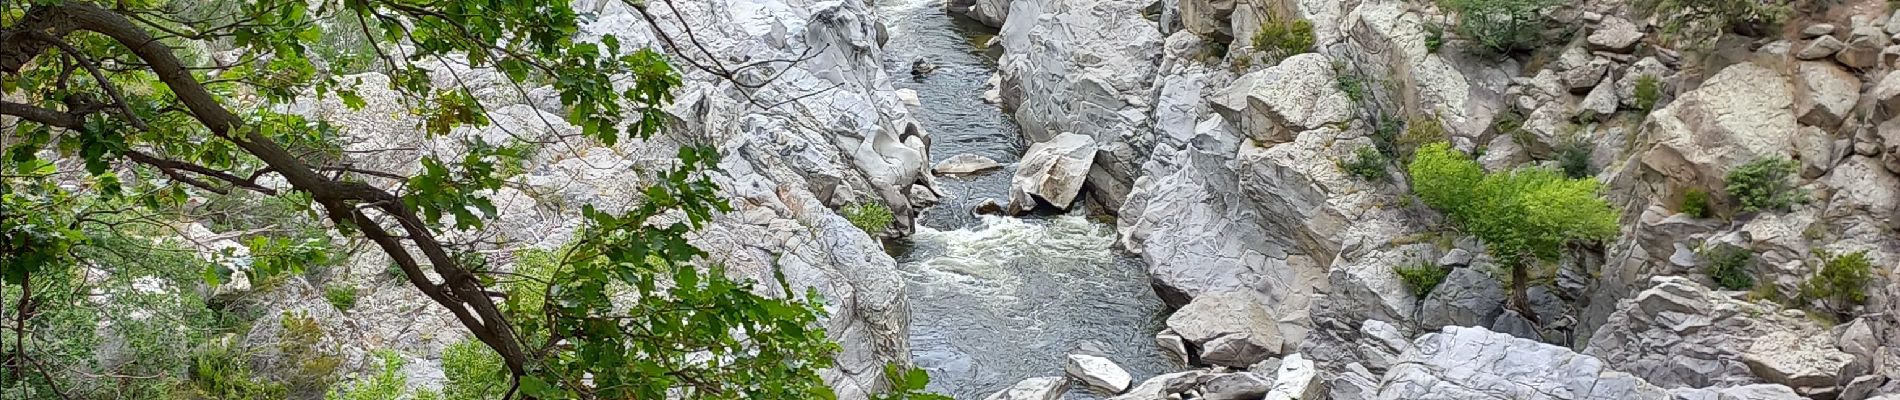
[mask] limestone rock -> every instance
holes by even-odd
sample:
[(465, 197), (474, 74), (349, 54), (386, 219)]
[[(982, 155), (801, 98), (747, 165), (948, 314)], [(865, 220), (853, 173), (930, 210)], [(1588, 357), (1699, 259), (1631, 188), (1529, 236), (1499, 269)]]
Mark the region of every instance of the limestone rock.
[(1665, 391), (1634, 376), (1612, 370), (1597, 358), (1572, 352), (1565, 348), (1513, 337), (1483, 329), (1453, 326), (1419, 338), (1415, 343), (1417, 349), (1406, 354), (1406, 359), (1385, 374), (1377, 398), (1383, 400), (1422, 399), (1669, 399)]
[(1592, 49), (1624, 53), (1630, 51), (1644, 36), (1635, 24), (1624, 18), (1613, 16), (1609, 16), (1602, 19), (1586, 39)]
[(1850, 68), (1863, 69), (1873, 67), (1878, 63), (1881, 51), (1891, 43), (1891, 38), (1884, 34), (1879, 27), (1871, 26), (1857, 26), (1852, 31), (1845, 47), (1835, 54), (1836, 61)]
[(1894, 71), (1888, 73), (1871, 89), (1870, 93), (1881, 108), (1889, 112), (1900, 111), (1900, 71)]
[(1039, 201), (1046, 202), (1058, 208), (1067, 209), (1081, 191), (1085, 178), (1095, 159), (1096, 145), (1091, 137), (1071, 133), (1063, 133), (1048, 141), (1032, 144), (1019, 164), (1010, 186), (1008, 208), (1010, 212), (1019, 214), (1034, 209)]
[(1065, 371), (1068, 375), (1091, 387), (1113, 393), (1120, 393), (1128, 388), (1131, 383), (1132, 377), (1123, 368), (1106, 358), (1098, 356), (1078, 354), (1068, 355)]
[(1852, 74), (1832, 63), (1824, 62), (1800, 62), (1797, 67), (1797, 82), (1802, 94), (1796, 101), (1796, 114), (1800, 123), (1827, 129), (1831, 129), (1839, 125), (1853, 108), (1860, 97), (1861, 81)]
[(966, 15), (975, 20), (987, 26), (1001, 28), (1008, 16), (1010, 0), (975, 0), (970, 2)]
[(1579, 105), (1580, 111), (1587, 111), (1594, 114), (1598, 118), (1608, 118), (1616, 111), (1619, 105), (1615, 85), (1611, 84), (1602, 84), (1594, 87)]
[(1810, 25), (1801, 30), (1802, 39), (1808, 39), (1832, 34), (1836, 30), (1836, 26), (1832, 24), (1822, 23)]
[(1820, 36), (1803, 45), (1795, 54), (1796, 58), (1802, 60), (1814, 60), (1823, 59), (1836, 54), (1846, 47), (1846, 44), (1840, 40), (1831, 36)]
[(1229, 121), (1237, 121), (1242, 132), (1249, 138), (1263, 145), (1292, 141), (1295, 133), (1349, 120), (1353, 112), (1351, 100), (1338, 87), (1331, 62), (1324, 56), (1317, 53), (1308, 53), (1287, 58), (1277, 65), (1239, 77), (1227, 92), (1216, 95), (1213, 108)]
[(1280, 353), (1282, 348), (1282, 339), (1276, 321), (1260, 303), (1258, 296), (1244, 292), (1223, 292), (1203, 294), (1168, 318), (1166, 325), (1200, 350), (1200, 359), (1205, 363), (1237, 367), (1244, 367)]
[(988, 396), (984, 400), (1058, 400), (1068, 388), (1069, 382), (1065, 377), (1036, 377), (1022, 380), (1008, 388)]
[(1583, 353), (1602, 358), (1603, 362), (1662, 386), (1679, 387), (1730, 386), (1769, 382), (1796, 385), (1796, 389), (1818, 383), (1832, 388), (1834, 376), (1851, 357), (1833, 348), (1831, 336), (1795, 310), (1787, 312), (1726, 297), (1686, 278), (1669, 276), (1652, 278), (1654, 286), (1621, 303), (1605, 325), (1597, 329)]
[(1124, 394), (1110, 398), (1109, 400), (1146, 400), (1167, 399), (1171, 395), (1189, 389), (1208, 373), (1200, 370), (1186, 371), (1159, 375), (1148, 379), (1130, 389)]
[(1796, 387), (1809, 388), (1827, 388), (1833, 386), (1838, 375), (1845, 366), (1853, 360), (1852, 356), (1835, 350), (1832, 341), (1826, 336), (1803, 336), (1794, 332), (1778, 331), (1758, 338), (1741, 354), (1743, 362), (1757, 375), (1770, 382)]
[(1421, 307), (1419, 323), (1428, 330), (1444, 326), (1468, 326), (1489, 327), (1503, 308), (1507, 295), (1498, 280), (1476, 268), (1460, 268), (1453, 271), (1425, 300)]
[(1251, 372), (1235, 372), (1204, 377), (1198, 388), (1201, 394), (1201, 399), (1208, 400), (1251, 400), (1260, 399), (1273, 389), (1274, 383), (1270, 378), (1264, 379), (1258, 374)]
[(1288, 355), (1282, 362), (1276, 371), (1274, 386), (1265, 396), (1263, 400), (1285, 400), (1318, 399), (1324, 392), (1324, 386), (1321, 380), (1319, 370), (1313, 361), (1308, 360), (1299, 353)]
[(1783, 385), (1767, 384), (1755, 384), (1749, 385), (1714, 388), (1675, 388), (1668, 391), (1674, 400), (1801, 400), (1807, 398), (1797, 394), (1794, 390)]
[(1651, 114), (1646, 135), (1653, 144), (1643, 144), (1635, 154), (1643, 168), (1680, 187), (1700, 188), (1714, 195), (1721, 192), (1723, 178), (1733, 168), (1764, 157), (1788, 156), (1793, 144), (1788, 134), (1798, 127), (1794, 113), (1791, 83), (1777, 71), (1751, 63), (1728, 66), (1708, 79), (1701, 87), (1683, 94), (1679, 98)]
[(979, 155), (966, 153), (957, 155), (936, 164), (933, 168), (933, 172), (943, 175), (967, 175), (1002, 168), (1003, 165), (992, 159)]

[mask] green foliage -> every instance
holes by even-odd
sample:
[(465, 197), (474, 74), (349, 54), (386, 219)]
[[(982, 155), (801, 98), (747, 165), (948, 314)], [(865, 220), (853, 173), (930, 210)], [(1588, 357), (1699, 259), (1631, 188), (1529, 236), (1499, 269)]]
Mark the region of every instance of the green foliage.
[(508, 373), (500, 358), (480, 342), (472, 339), (466, 339), (452, 344), (442, 354), (442, 368), (447, 379), (442, 395), (444, 400), (488, 400), (499, 399), (508, 389)]
[(1542, 12), (1560, 3), (1553, 0), (1439, 0), (1441, 4), (1457, 14), (1458, 20), (1453, 28), (1460, 36), (1475, 43), (1478, 49), (1495, 54), (1503, 54), (1532, 49), (1545, 45), (1547, 41), (1544, 32), (1550, 26), (1550, 20)]
[(1429, 53), (1435, 53), (1443, 46), (1445, 30), (1444, 26), (1435, 22), (1428, 22), (1423, 25), (1426, 35), (1424, 44)]
[(1867, 299), (1866, 287), (1872, 276), (1872, 266), (1866, 255), (1866, 251), (1860, 251), (1839, 255), (1835, 255), (1823, 250), (1816, 250), (1816, 257), (1822, 260), (1819, 271), (1802, 285), (1801, 289), (1803, 298), (1810, 301), (1818, 301), (1820, 305), (1842, 315), (1849, 311), (1856, 305), (1864, 304)]
[(322, 327), (315, 319), (301, 313), (287, 312), (281, 317), (282, 331), (277, 347), (282, 360), (292, 363), (295, 367), (285, 379), (289, 390), (294, 393), (305, 392), (322, 392), (338, 379), (337, 373), (342, 361), (341, 357), (325, 352), (320, 346), (321, 342), (327, 334)]
[(1792, 179), (1796, 173), (1799, 163), (1785, 158), (1776, 157), (1761, 159), (1745, 164), (1729, 172), (1724, 179), (1726, 194), (1739, 203), (1741, 212), (1748, 213), (1763, 211), (1787, 211), (1794, 205), (1806, 201), (1806, 193), (1794, 186)]
[(1254, 49), (1261, 52), (1274, 63), (1291, 56), (1313, 51), (1316, 41), (1311, 22), (1297, 18), (1288, 18), (1273, 14), (1268, 16), (1252, 39)]
[(1335, 74), (1336, 87), (1347, 95), (1349, 99), (1356, 103), (1361, 101), (1365, 98), (1367, 89), (1364, 79), (1352, 73), (1348, 70), (1343, 62), (1335, 61), (1333, 67)]
[(1653, 110), (1660, 100), (1661, 94), (1661, 87), (1660, 82), (1656, 76), (1646, 74), (1638, 77), (1633, 93), (1635, 106), (1638, 110), (1646, 113)]
[[(0, 50), (0, 64), (6, 64), (9, 125), (0, 176), (0, 283), (40, 288), (93, 289), (74, 279), (77, 265), (98, 266), (114, 277), (137, 278), (141, 262), (102, 262), (84, 250), (111, 234), (126, 233), (144, 247), (167, 232), (129, 233), (133, 225), (108, 216), (182, 210), (192, 197), (248, 191), (269, 199), (232, 201), (227, 209), (272, 211), (211, 222), (248, 227), (281, 226), (240, 238), (251, 249), (253, 283), (332, 264), (329, 239), (396, 239), (405, 245), (381, 247), (395, 259), (439, 271), (443, 281), (416, 285), (432, 295), (512, 278), (453, 256), (463, 244), (436, 241), (450, 231), (482, 229), (498, 210), (488, 196), (501, 187), (524, 148), (455, 133), (491, 125), (488, 106), (458, 80), (437, 87), (435, 59), (465, 61), (470, 68), (498, 70), (509, 84), (550, 85), (580, 137), (563, 138), (606, 147), (659, 133), (681, 77), (664, 55), (648, 47), (622, 46), (617, 37), (578, 34), (582, 16), (567, 2), (468, 1), (426, 2), (379, 0), (328, 2), (256, 0), (248, 1), (5, 2), (0, 9), (0, 31), (44, 30), (20, 26), (25, 21), (73, 22), (75, 18), (111, 26), (110, 35), (83, 30)], [(678, 149), (675, 166), (659, 171), (634, 208), (613, 214), (586, 207), (584, 232), (542, 275), (542, 296), (509, 297), (501, 307), (464, 297), (431, 296), (446, 309), (510, 316), (464, 319), (471, 331), (483, 332), (524, 395), (544, 399), (609, 398), (826, 398), (832, 395), (816, 372), (830, 366), (836, 347), (818, 326), (823, 300), (807, 288), (794, 288), (781, 277), (766, 283), (732, 280), (685, 237), (731, 207), (717, 196), (718, 150), (691, 144)], [(432, 141), (455, 151), (424, 151), (418, 172), (373, 171), (337, 161), (343, 137), (327, 119), (336, 113), (308, 116), (285, 114), (288, 104), (333, 97), (351, 109), (367, 106), (352, 70), (383, 71), (391, 97)], [(278, 351), (295, 367), (282, 389), (230, 389), (217, 398), (279, 398), (323, 389), (334, 379), (338, 358), (319, 349), (323, 326), (304, 315), (284, 316), (284, 337)], [(82, 299), (64, 299), (28, 320), (36, 333), (7, 348), (97, 347), (90, 334), (50, 335), (95, 330), (107, 317), (116, 326), (126, 321), (88, 308)], [(123, 371), (136, 376), (164, 376), (158, 362), (182, 363), (174, 356)], [(194, 340), (209, 334), (209, 324), (168, 322)], [(193, 277), (216, 281), (228, 276), (228, 268), (200, 264)], [(146, 393), (109, 393), (88, 398), (160, 398)], [(70, 371), (92, 371), (73, 356), (58, 360)], [(750, 290), (772, 284), (783, 298), (767, 298)], [(213, 62), (209, 51), (252, 57)], [(196, 285), (170, 281), (176, 299)], [(360, 41), (337, 41), (344, 31), (361, 31)], [(85, 60), (109, 62), (95, 75)], [(54, 293), (36, 289), (34, 298), (59, 299)], [(140, 220), (176, 222), (176, 214)], [(218, 391), (245, 385), (216, 384)]]
[(1420, 262), (1406, 265), (1395, 266), (1394, 269), (1416, 297), (1423, 298), (1429, 295), (1449, 275), (1450, 270), (1430, 262)]
[(1371, 146), (1356, 149), (1356, 158), (1349, 162), (1341, 163), (1341, 167), (1349, 173), (1370, 182), (1387, 182), (1389, 178), (1385, 166), (1391, 161), (1388, 157)]
[(347, 311), (353, 308), (357, 301), (358, 290), (355, 287), (347, 285), (332, 285), (325, 288), (324, 296), (327, 301), (341, 311)]
[(1442, 142), (1421, 147), (1408, 169), (1413, 183), (1413, 192), (1425, 203), (1445, 213), (1455, 225), (1483, 241), (1494, 257), (1507, 263), (1520, 266), (1532, 260), (1556, 261), (1565, 243), (1607, 239), (1617, 232), (1615, 212), (1600, 195), (1598, 182), (1591, 180), (1567, 179), (1550, 169), (1532, 168), (1486, 175), (1476, 163)]
[(331, 392), (325, 396), (325, 400), (392, 400), (397, 399), (407, 392), (406, 379), (401, 373), (403, 362), (399, 355), (389, 350), (378, 350), (371, 353), (374, 358), (381, 363), (381, 369), (373, 376), (363, 381), (358, 382), (350, 388)]
[(884, 372), (893, 389), (889, 392), (872, 396), (872, 400), (952, 400), (952, 397), (928, 392), (926, 388), (930, 380), (925, 370), (914, 368), (906, 368), (893, 363), (885, 365)]
[(1707, 264), (1705, 272), (1713, 279), (1720, 288), (1727, 290), (1742, 290), (1749, 289), (1756, 284), (1751, 271), (1755, 262), (1755, 255), (1746, 249), (1737, 246), (1726, 244), (1719, 244), (1711, 248), (1705, 249), (1699, 254)]
[(846, 206), (842, 211), (843, 216), (853, 225), (875, 237), (880, 235), (889, 228), (895, 217), (891, 210), (881, 203), (874, 201)]
[(1666, 37), (1687, 41), (1693, 47), (1710, 46), (1723, 35), (1736, 30), (1756, 31), (1777, 24), (1790, 15), (1791, 9), (1786, 0), (1639, 0), (1632, 3), (1639, 12), (1648, 16), (1658, 16), (1659, 28)]
[(289, 391), (282, 385), (255, 377), (247, 364), (249, 356), (235, 351), (230, 346), (213, 344), (202, 348), (193, 354), (188, 372), (188, 384), (182, 389), (189, 394), (206, 398), (226, 400), (274, 400), (286, 398)]
[(1708, 218), (1713, 216), (1713, 210), (1710, 205), (1707, 192), (1699, 189), (1688, 189), (1685, 193), (1682, 201), (1677, 210), (1696, 218)]
[(1592, 149), (1589, 142), (1578, 140), (1571, 140), (1562, 144), (1556, 149), (1557, 153), (1556, 157), (1560, 168), (1566, 177), (1573, 179), (1580, 179), (1592, 177), (1598, 172), (1591, 163), (1591, 157)]

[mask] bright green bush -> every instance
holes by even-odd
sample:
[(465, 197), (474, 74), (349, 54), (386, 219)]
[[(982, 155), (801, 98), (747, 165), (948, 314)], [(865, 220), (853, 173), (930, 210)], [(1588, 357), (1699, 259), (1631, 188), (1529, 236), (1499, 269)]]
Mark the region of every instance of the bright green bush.
[(874, 201), (846, 206), (843, 211), (843, 216), (853, 225), (875, 237), (886, 231), (894, 220), (894, 215), (890, 209), (881, 203)]
[(1433, 143), (1420, 148), (1408, 168), (1415, 193), (1422, 201), (1446, 214), (1453, 224), (1482, 241), (1495, 259), (1512, 268), (1514, 299), (1521, 311), (1528, 310), (1526, 294), (1527, 269), (1532, 263), (1557, 261), (1566, 244), (1607, 239), (1617, 234), (1616, 213), (1601, 196), (1599, 183), (1592, 179), (1568, 179), (1552, 169), (1532, 168), (1489, 174), (1484, 173), (1477, 163), (1443, 143)]
[(1748, 213), (1763, 211), (1787, 211), (1794, 205), (1806, 201), (1806, 193), (1795, 187), (1792, 181), (1799, 164), (1786, 158), (1772, 157), (1757, 160), (1743, 165), (1729, 172), (1725, 178), (1725, 190), (1730, 197), (1739, 203), (1741, 212)]
[(1560, 2), (1553, 0), (1440, 0), (1441, 4), (1456, 13), (1458, 19), (1453, 28), (1462, 37), (1476, 44), (1478, 50), (1496, 54), (1507, 54), (1515, 51), (1534, 49), (1547, 43), (1544, 31), (1550, 26), (1550, 20), (1542, 12)]
[(442, 395), (444, 400), (486, 400), (499, 399), (508, 388), (508, 372), (504, 366), (502, 359), (482, 343), (471, 338), (456, 342), (445, 349), (442, 358), (442, 367), (447, 380)]
[(1389, 180), (1386, 168), (1389, 158), (1372, 146), (1358, 148), (1355, 153), (1356, 157), (1351, 161), (1342, 163), (1341, 167), (1349, 173), (1370, 182), (1385, 182)]
[(1726, 244), (1719, 244), (1711, 248), (1705, 249), (1700, 255), (1707, 264), (1705, 272), (1713, 279), (1720, 288), (1728, 290), (1743, 290), (1751, 288), (1756, 284), (1751, 272), (1755, 259), (1754, 254), (1746, 249), (1737, 246)]
[(1288, 57), (1312, 51), (1316, 42), (1311, 22), (1296, 18), (1287, 18), (1276, 15), (1270, 15), (1252, 39), (1254, 49), (1261, 52), (1275, 63)]
[(1707, 192), (1699, 189), (1688, 189), (1684, 196), (1680, 206), (1678, 207), (1680, 212), (1684, 213), (1696, 218), (1708, 218), (1713, 216), (1713, 211), (1710, 206)]
[(1816, 257), (1823, 260), (1820, 270), (1802, 286), (1802, 298), (1811, 301), (1818, 301), (1820, 305), (1839, 313), (1844, 313), (1855, 305), (1864, 304), (1867, 299), (1866, 287), (1872, 276), (1872, 267), (1865, 251), (1861, 251), (1839, 255), (1834, 255), (1822, 250), (1816, 250)]
[(353, 308), (357, 301), (358, 290), (354, 287), (343, 283), (338, 285), (332, 285), (325, 288), (324, 296), (327, 301), (341, 311), (347, 311)]
[(1395, 266), (1394, 269), (1416, 297), (1423, 298), (1427, 296), (1440, 285), (1449, 274), (1451, 270), (1428, 262), (1419, 262), (1414, 264)]

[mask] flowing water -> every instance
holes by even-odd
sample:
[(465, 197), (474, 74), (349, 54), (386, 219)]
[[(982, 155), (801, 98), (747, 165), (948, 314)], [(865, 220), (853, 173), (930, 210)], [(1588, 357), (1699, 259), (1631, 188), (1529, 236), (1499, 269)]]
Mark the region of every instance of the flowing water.
[[(1015, 218), (971, 216), (969, 209), (984, 199), (1004, 200), (1012, 167), (970, 177), (941, 177), (937, 180), (943, 203), (925, 211), (914, 236), (892, 246), (905, 276), (912, 314), (910, 342), (915, 363), (932, 374), (931, 390), (961, 399), (981, 399), (1024, 378), (1062, 375), (1067, 353), (1106, 355), (1128, 370), (1137, 380), (1178, 369), (1155, 345), (1152, 335), (1161, 328), (1165, 310), (1149, 286), (1141, 260), (1116, 249), (1113, 227), (1078, 214)], [(941, 0), (879, 0), (878, 7), (889, 28), (886, 66), (901, 87), (918, 91), (922, 105), (913, 110), (932, 139), (932, 162), (969, 152), (1012, 165), (1026, 148), (1016, 126), (997, 106), (985, 103), (980, 96), (996, 64), (981, 48), (995, 30), (941, 10)], [(912, 78), (911, 62), (921, 56), (940, 67), (930, 74)], [(1101, 398), (1075, 384), (1066, 399)]]

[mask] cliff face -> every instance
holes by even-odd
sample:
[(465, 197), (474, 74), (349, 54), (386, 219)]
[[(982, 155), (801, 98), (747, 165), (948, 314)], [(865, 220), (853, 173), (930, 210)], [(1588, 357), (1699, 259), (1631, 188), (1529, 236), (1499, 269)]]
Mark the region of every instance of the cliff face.
[[(999, 29), (1001, 103), (1012, 111), (1032, 143), (1067, 132), (1091, 137), (1099, 149), (1084, 187), (1089, 201), (1117, 213), (1123, 246), (1144, 257), (1157, 290), (1172, 303), (1215, 317), (1195, 304), (1206, 295), (1244, 291), (1266, 310), (1282, 353), (1305, 352), (1335, 384), (1333, 398), (1416, 398), (1422, 370), (1447, 384), (1514, 399), (1465, 374), (1432, 370), (1390, 369), (1366, 350), (1446, 326), (1475, 326), (1561, 346), (1505, 356), (1502, 346), (1473, 346), (1459, 351), (1531, 364), (1583, 356), (1597, 369), (1542, 378), (1588, 387), (1611, 373), (1631, 392), (1617, 394), (1524, 388), (1534, 398), (1861, 398), (1900, 390), (1894, 319), (1900, 288), (1889, 277), (1900, 269), (1900, 156), (1893, 153), (1900, 84), (1891, 11), (1877, 1), (1790, 9), (1789, 28), (1689, 48), (1662, 25), (1681, 15), (1646, 15), (1624, 1), (1558, 3), (1540, 14), (1549, 17), (1568, 38), (1513, 58), (1476, 55), (1475, 44), (1446, 31), (1456, 16), (1428, 1), (1161, 0), (1159, 1), (1016, 0), (1004, 2), (1009, 12), (998, 19), (998, 5), (977, 1), (959, 9)], [(1531, 166), (1558, 167), (1560, 156), (1604, 184), (1623, 228), (1616, 240), (1573, 252), (1539, 276), (1528, 294), (1536, 321), (1504, 307), (1506, 273), (1486, 255), (1481, 242), (1448, 229), (1436, 212), (1412, 200), (1402, 168), (1387, 168), (1385, 182), (1346, 173), (1357, 149), (1375, 145), (1383, 127), (1425, 121), (1444, 127), (1443, 139), (1494, 171)], [(1697, 253), (1724, 243), (1755, 255), (1748, 272), (1763, 289), (1792, 296), (1817, 272), (1822, 253), (1865, 252), (1876, 275), (1866, 283), (1867, 303), (1848, 309), (1809, 312), (1848, 316), (1831, 330), (1806, 318), (1774, 319), (1774, 324), (1735, 316), (1736, 309), (1760, 308), (1745, 315), (1798, 315), (1799, 303), (1756, 300), (1736, 291), (1711, 291), (1708, 260)], [(1725, 192), (1725, 177), (1762, 158), (1794, 160), (1792, 184), (1810, 196), (1786, 211), (1746, 213)], [(1314, 52), (1273, 59), (1250, 39), (1269, 24), (1295, 19), (1311, 22)], [(1452, 269), (1451, 278), (1422, 299), (1408, 291), (1393, 267), (1422, 264)], [(1714, 218), (1680, 213), (1687, 192), (1710, 194)], [(1419, 337), (1420, 345), (1449, 346), (1447, 341), (1479, 340), (1466, 330)], [(1723, 301), (1645, 302), (1678, 291)], [(1747, 354), (1784, 354), (1804, 361), (1748, 360)], [(1361, 329), (1375, 323), (1398, 331), (1384, 339)], [(1520, 368), (1502, 363), (1475, 367), (1479, 375)], [(1182, 348), (1210, 351), (1192, 338)]]

